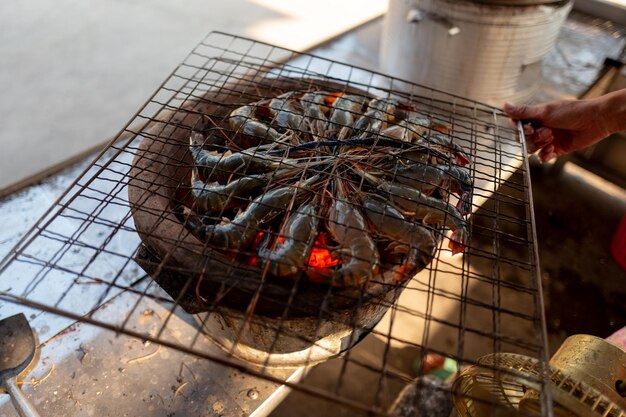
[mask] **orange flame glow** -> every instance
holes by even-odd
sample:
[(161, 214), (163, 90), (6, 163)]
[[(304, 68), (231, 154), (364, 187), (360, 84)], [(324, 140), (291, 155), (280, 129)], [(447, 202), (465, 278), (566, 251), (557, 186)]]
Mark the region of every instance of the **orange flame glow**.
[(334, 92), (324, 98), (324, 104), (328, 106), (332, 106), (337, 99), (338, 98), (344, 95), (342, 92)]
[[(331, 251), (327, 247), (327, 239), (325, 233), (321, 232), (316, 239), (313, 246), (307, 262), (307, 266), (316, 269), (325, 269), (334, 267), (341, 264), (341, 260), (334, 258)], [(265, 233), (259, 232), (254, 241), (251, 249), (254, 254), (262, 241)], [(249, 256), (245, 261), (248, 265), (255, 266), (260, 265), (257, 256)], [(276, 240), (280, 243), (284, 243), (284, 236), (278, 236)]]
[(329, 268), (338, 265), (341, 260), (333, 258), (331, 253), (328, 249), (318, 246), (314, 246), (309, 257), (308, 261), (308, 265), (313, 268)]
[(327, 248), (328, 244), (327, 241), (327, 237), (325, 233), (321, 232), (316, 239), (307, 263), (310, 267), (319, 269), (330, 268), (340, 264), (342, 262), (338, 259), (333, 257), (331, 252)]

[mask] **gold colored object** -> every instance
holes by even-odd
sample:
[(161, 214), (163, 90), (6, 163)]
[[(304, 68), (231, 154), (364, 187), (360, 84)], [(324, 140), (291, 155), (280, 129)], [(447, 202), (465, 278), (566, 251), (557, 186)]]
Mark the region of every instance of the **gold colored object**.
[(617, 404), (626, 409), (626, 399), (617, 392), (618, 385), (626, 381), (626, 351), (598, 337), (586, 335), (576, 335), (568, 338), (550, 360), (550, 365), (575, 379), (583, 381), (604, 394)]
[(464, 369), (453, 384), (453, 393), (456, 407), (460, 415), (466, 417), (501, 416), (542, 416), (541, 395), (546, 380), (542, 375), (548, 375), (555, 416), (580, 416), (626, 417), (626, 399), (623, 392), (623, 386), (626, 382), (626, 352), (601, 338), (587, 335), (576, 335), (568, 338), (553, 356), (548, 367), (543, 367), (538, 360), (518, 354), (498, 353), (485, 356), (479, 359), (478, 364)]

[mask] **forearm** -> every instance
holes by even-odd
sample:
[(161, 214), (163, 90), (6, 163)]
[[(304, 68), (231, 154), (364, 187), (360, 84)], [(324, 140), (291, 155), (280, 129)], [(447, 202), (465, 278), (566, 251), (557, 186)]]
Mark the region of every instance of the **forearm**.
[(595, 99), (597, 106), (597, 114), (601, 116), (601, 121), (609, 135), (618, 132), (626, 130), (626, 88), (612, 92)]

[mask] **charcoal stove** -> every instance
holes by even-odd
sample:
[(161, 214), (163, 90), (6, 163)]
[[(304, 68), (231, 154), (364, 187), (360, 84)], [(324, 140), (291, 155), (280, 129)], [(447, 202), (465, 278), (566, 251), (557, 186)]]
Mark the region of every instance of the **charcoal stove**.
[[(508, 126), (506, 116), (496, 108), (364, 69), (222, 33), (213, 33), (198, 45), (147, 102), (117, 137), (1, 263), (0, 276), (5, 281), (17, 274), (28, 277), (3, 287), (2, 300), (92, 324), (189, 353), (298, 390), (370, 413), (384, 415), (383, 380), (407, 381), (408, 377), (389, 368), (385, 361), (394, 343), (418, 348), (422, 353), (439, 352), (465, 364), (474, 364), (477, 353), (470, 348), (478, 337), (492, 342), (492, 352), (513, 348), (546, 363), (545, 329), (527, 166), (522, 134)], [(177, 202), (178, 190), (187, 189), (191, 169), (186, 140), (200, 117), (207, 113), (224, 123), (226, 114), (217, 111), (232, 99), (239, 105), (256, 101), (264, 84), (280, 92), (294, 88), (283, 80), (295, 83), (298, 88), (327, 88), (344, 93), (352, 90), (371, 97), (397, 98), (449, 126), (449, 134), (470, 156), (469, 172), (473, 186), (467, 250), (470, 255), (450, 256), (444, 229), (436, 229), (438, 251), (415, 279), (391, 284), (386, 275), (361, 287), (340, 287), (309, 282), (263, 280), (257, 269), (232, 262), (197, 238), (184, 225)], [(120, 292), (162, 304), (170, 316), (186, 313), (199, 314), (195, 338), (174, 341), (166, 336), (169, 318), (165, 317), (158, 328), (140, 334), (128, 323), (137, 308), (130, 306), (119, 321), (102, 320), (94, 312)], [(341, 373), (334, 388), (320, 389), (269, 374), (268, 366), (303, 366), (322, 361), (339, 354)], [(342, 392), (342, 376), (347, 366), (361, 366), (375, 373), (380, 381), (371, 400), (352, 398)], [(387, 346), (381, 364), (371, 365), (352, 355), (350, 349), (368, 333), (383, 340)], [(440, 345), (429, 338), (431, 328), (439, 325), (453, 328), (459, 334), (454, 347)], [(422, 322), (422, 339), (395, 332), (403, 317)], [(196, 341), (207, 333), (228, 352), (220, 355), (202, 348)], [(524, 339), (503, 323), (510, 319), (537, 336), (534, 340)], [(523, 293), (524, 304), (504, 306), (500, 292)], [(152, 278), (139, 286), (130, 270), (139, 264)], [(458, 306), (458, 316), (451, 318), (436, 308), (443, 302)], [(523, 278), (513, 283), (503, 278), (503, 269), (517, 271)], [(519, 248), (515, 256), (502, 253), (499, 246), (506, 241)], [(406, 304), (402, 298), (423, 294), (424, 303)], [(74, 301), (89, 292), (96, 301), (78, 305)], [(41, 281), (55, 281), (54, 292), (40, 290)], [(472, 293), (475, 286), (490, 288), (488, 298)], [(77, 250), (89, 253), (89, 261), (75, 263)], [(472, 319), (480, 312), (490, 312), (488, 321), (477, 323)], [(501, 210), (505, 205), (517, 208), (519, 216), (510, 216)], [(495, 201), (483, 213), (476, 210), (488, 199)], [(489, 272), (473, 268), (480, 262), (490, 264)], [(93, 272), (104, 266), (111, 274)], [(295, 327), (290, 320), (309, 321)], [(522, 176), (512, 177), (520, 169)]]
[[(190, 183), (190, 170), (186, 167), (194, 165), (189, 149), (189, 129), (173, 126), (163, 131), (159, 123), (154, 123), (139, 146), (130, 172), (129, 199), (136, 227), (144, 246), (136, 261), (173, 297), (177, 297), (187, 313), (209, 312), (200, 319), (201, 324), (221, 347), (248, 361), (269, 366), (300, 366), (325, 360), (350, 348), (377, 323), (400, 292), (402, 282), (397, 282), (390, 270), (375, 277), (361, 287), (352, 285), (331, 288), (308, 281), (306, 273), (291, 277), (294, 281), (263, 279), (263, 290), (259, 290), (259, 278), (270, 274), (261, 266), (242, 263), (208, 245), (208, 249), (185, 228), (184, 221), (176, 217), (176, 195), (184, 185)], [(172, 114), (172, 120), (182, 120), (189, 126), (195, 126), (203, 116), (218, 121), (228, 120), (228, 115), (243, 96), (271, 97), (290, 90), (307, 91), (312, 88), (356, 94), (364, 91), (323, 80), (284, 77), (265, 79), (255, 77), (252, 81), (240, 80), (216, 93), (209, 92)], [(241, 137), (223, 122), (219, 132), (227, 132), (229, 139)], [(254, 317), (246, 318), (249, 307), (254, 301)], [(421, 267), (429, 263), (433, 254), (428, 252)], [(218, 309), (208, 301), (219, 297)], [(154, 141), (155, 131), (165, 140)], [(168, 272), (155, 270), (159, 264)], [(176, 165), (171, 163), (172, 158), (182, 162)], [(330, 143), (330, 137), (324, 141), (308, 143)], [(409, 274), (417, 273), (417, 268), (412, 268)]]

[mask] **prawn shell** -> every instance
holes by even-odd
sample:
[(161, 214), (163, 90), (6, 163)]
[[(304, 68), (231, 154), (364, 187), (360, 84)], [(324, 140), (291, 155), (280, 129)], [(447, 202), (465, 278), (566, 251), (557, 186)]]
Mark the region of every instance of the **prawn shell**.
[(426, 266), (431, 260), (434, 255), (436, 247), (436, 241), (430, 230), (419, 224), (404, 217), (400, 211), (385, 200), (377, 196), (366, 196), (362, 202), (365, 215), (378, 233), (392, 240), (391, 245), (395, 247), (394, 253), (401, 248), (407, 253), (403, 263), (393, 268), (401, 275), (398, 280), (403, 280)]
[(317, 202), (313, 202), (302, 206), (295, 210), (288, 218), (284, 227), (283, 238), (282, 242), (278, 239), (274, 239), (273, 247), (266, 245), (259, 246), (259, 257), (263, 265), (267, 264), (270, 272), (274, 275), (283, 278), (288, 278), (293, 277), (303, 270), (309, 256), (318, 229), (319, 219), (317, 213), (319, 209)]

